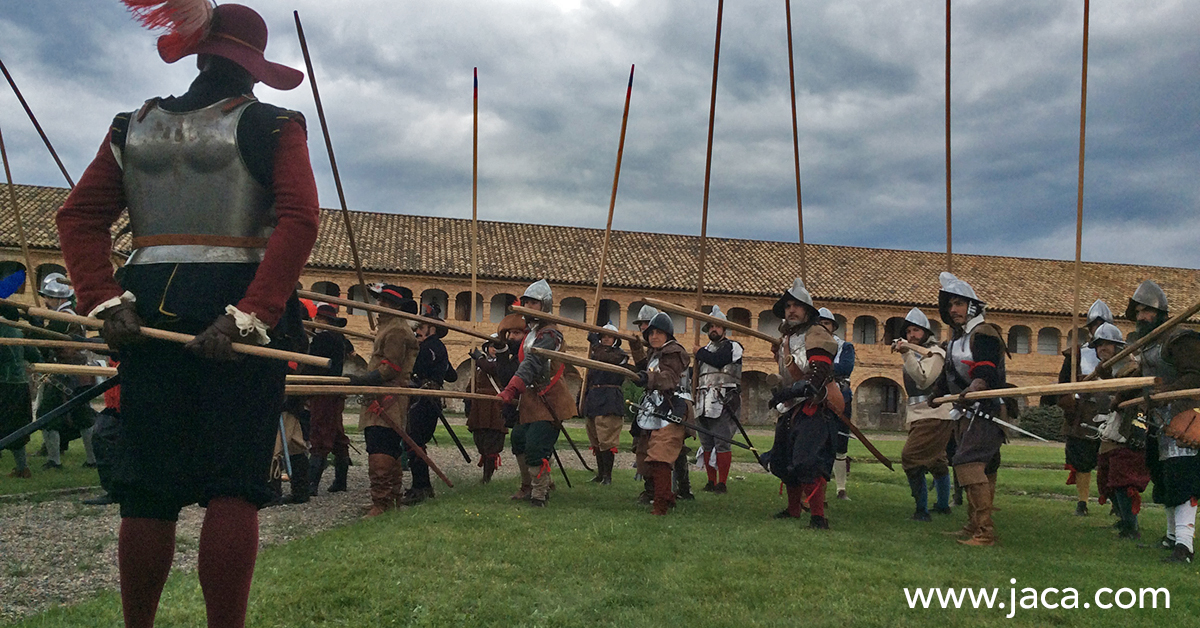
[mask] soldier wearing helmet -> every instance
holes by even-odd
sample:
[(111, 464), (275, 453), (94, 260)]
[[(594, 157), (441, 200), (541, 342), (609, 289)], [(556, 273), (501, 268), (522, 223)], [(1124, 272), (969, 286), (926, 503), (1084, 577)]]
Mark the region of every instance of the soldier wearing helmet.
[[(985, 321), (985, 305), (968, 283), (947, 272), (940, 274), (939, 312), (943, 321), (952, 327), (952, 335), (943, 372), (935, 387), (933, 397), (1006, 387), (1005, 363), (1006, 351), (998, 327)], [(992, 516), (997, 472), (1000, 462), (1000, 447), (1006, 440), (1004, 429), (988, 418), (1008, 416), (1007, 404), (1000, 400), (977, 401), (956, 403), (950, 411), (951, 418), (957, 421), (956, 450), (951, 462), (959, 483), (967, 491), (968, 507), (968, 522), (960, 532), (960, 543), (975, 546), (995, 545), (996, 537)], [(931, 398), (929, 406), (936, 407)]]
[[(597, 472), (592, 482), (608, 486), (612, 481), (612, 471), (619, 445), (619, 437), (624, 423), (625, 401), (623, 386), (625, 379), (622, 375), (589, 369), (580, 406), (582, 416), (586, 417), (586, 425), (591, 449), (596, 459)], [(588, 337), (590, 343), (589, 358), (618, 366), (626, 366), (630, 358), (621, 347), (621, 339), (593, 331)], [(603, 328), (615, 333), (618, 329), (609, 322)]]
[[(44, 469), (62, 469), (61, 453), (72, 440), (82, 439), (85, 451), (85, 466), (93, 468), (97, 465), (92, 445), (92, 439), (95, 413), (90, 406), (84, 405), (66, 416), (47, 425), (42, 431), (47, 460), (43, 465)], [(39, 416), (57, 408), (78, 392), (94, 383), (94, 378), (57, 374), (37, 375), (40, 392), (36, 397), (40, 401), (36, 412)], [(60, 273), (54, 272), (44, 276), (38, 291), (49, 309), (66, 314), (75, 314), (74, 303), (75, 291), (67, 277)], [(53, 349), (48, 352), (49, 362), (64, 364), (87, 365), (92, 354), (73, 349)], [(45, 320), (45, 328), (51, 331), (82, 337), (86, 331), (77, 324)]]
[[(1194, 553), (1194, 539), (1197, 503), (1200, 498), (1200, 450), (1184, 445), (1171, 435), (1170, 424), (1176, 416), (1196, 412), (1192, 409), (1200, 404), (1200, 399), (1189, 398), (1160, 404), (1147, 404), (1146, 412), (1150, 438), (1146, 446), (1146, 461), (1154, 485), (1153, 500), (1165, 507), (1167, 515), (1167, 531), (1160, 544), (1173, 553), (1164, 560), (1177, 563), (1190, 564)], [(1141, 348), (1138, 353), (1140, 375), (1160, 377), (1164, 383), (1153, 392), (1200, 388), (1200, 333), (1177, 326)], [(1149, 334), (1166, 321), (1168, 316), (1167, 294), (1155, 282), (1148, 280), (1140, 284), (1131, 298), (1126, 309), (1126, 317), (1135, 322), (1140, 336)], [(1138, 391), (1119, 394), (1118, 399), (1136, 398)]]
[[(850, 378), (853, 372), (855, 363), (855, 352), (854, 345), (835, 334), (838, 323), (832, 311), (823, 307), (818, 309), (818, 321), (833, 337), (839, 348), (833, 360), (833, 373), (844, 400), (843, 416), (847, 420), (851, 420), (852, 402), (852, 392), (850, 384)], [(834, 468), (834, 478), (837, 490), (836, 497), (841, 500), (848, 500), (847, 485), (850, 460), (848, 456), (849, 439), (851, 435), (849, 427), (844, 424), (838, 427), (837, 447)]]
[(801, 518), (803, 510), (811, 510), (809, 528), (828, 529), (824, 506), (825, 487), (831, 476), (837, 449), (837, 434), (844, 409), (844, 398), (834, 379), (833, 360), (839, 345), (826, 328), (818, 324), (818, 312), (802, 280), (797, 277), (792, 285), (776, 302), (772, 312), (783, 321), (780, 326), (781, 340), (772, 348), (779, 367), (781, 387), (771, 398), (770, 406), (780, 413), (772, 449), (763, 459), (770, 471), (782, 480), (787, 489), (788, 507), (776, 514), (776, 518)]
[[(653, 478), (653, 515), (666, 515), (675, 504), (676, 496), (672, 484), (672, 469), (682, 452), (686, 429), (676, 421), (690, 419), (689, 392), (683, 391), (684, 375), (691, 358), (674, 336), (674, 325), (669, 314), (661, 312), (653, 317), (643, 332), (643, 338), (650, 349), (645, 369), (640, 372), (636, 383), (646, 390), (638, 411), (637, 423), (646, 434), (646, 449), (645, 466), (649, 477)], [(674, 417), (674, 421), (663, 417)]]
[(915, 511), (911, 518), (917, 521), (931, 521), (926, 480), (926, 473), (931, 474), (934, 480), (937, 501), (934, 510), (942, 514), (950, 514), (950, 493), (951, 485), (946, 448), (954, 433), (955, 425), (948, 408), (930, 408), (927, 403), (937, 380), (943, 373), (946, 353), (933, 333), (928, 319), (920, 309), (912, 308), (905, 317), (900, 337), (892, 346), (893, 352), (900, 352), (903, 357), (903, 380), (907, 397), (906, 422), (908, 433), (901, 455), (901, 460), (915, 503)]
[[(696, 413), (699, 426), (722, 436), (723, 440), (704, 433), (700, 433), (701, 446), (697, 456), (704, 464), (708, 479), (703, 491), (721, 494), (727, 493), (727, 483), (732, 457), (730, 441), (735, 434), (737, 417), (741, 407), (741, 386), (744, 349), (741, 344), (727, 337), (727, 329), (723, 324), (710, 322), (701, 327), (710, 342), (704, 347), (697, 346), (695, 351), (698, 374)], [(724, 321), (728, 317), (715, 305), (710, 315)]]

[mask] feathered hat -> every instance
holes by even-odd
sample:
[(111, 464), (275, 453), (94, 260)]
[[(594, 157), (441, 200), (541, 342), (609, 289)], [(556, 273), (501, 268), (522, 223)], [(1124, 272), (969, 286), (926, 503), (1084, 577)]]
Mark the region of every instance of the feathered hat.
[(150, 29), (167, 29), (167, 33), (159, 37), (157, 45), (160, 56), (166, 63), (173, 63), (188, 55), (197, 54), (209, 54), (223, 57), (243, 67), (257, 80), (275, 89), (289, 90), (298, 86), (304, 78), (304, 72), (264, 59), (268, 33), (264, 19), (251, 8), (236, 4), (215, 5), (209, 0), (121, 0), (131, 11), (140, 23)]

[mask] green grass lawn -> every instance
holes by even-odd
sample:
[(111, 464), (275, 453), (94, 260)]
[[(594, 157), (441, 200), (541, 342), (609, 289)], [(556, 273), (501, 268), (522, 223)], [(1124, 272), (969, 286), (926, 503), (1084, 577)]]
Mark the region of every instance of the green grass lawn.
[(63, 453), (61, 458), (63, 469), (41, 469), (47, 458), (33, 455), (42, 445), (42, 432), (38, 431), (30, 435), (31, 441), (26, 445), (27, 461), (33, 477), (25, 479), (10, 478), (6, 475), (16, 467), (10, 451), (0, 452), (0, 495), (33, 494), (40, 496), (53, 491), (78, 487), (100, 486), (96, 469), (82, 467), (85, 460), (83, 444), (81, 440), (72, 441), (67, 452)]
[[(1105, 508), (1094, 507), (1090, 518), (1073, 517), (1074, 502), (1019, 494), (1073, 493), (1060, 470), (1002, 469), (996, 521), (1002, 544), (993, 548), (963, 548), (939, 533), (960, 527), (966, 509), (926, 524), (907, 520), (912, 508), (904, 476), (877, 465), (854, 465), (849, 490), (854, 501), (830, 503), (831, 532), (809, 531), (803, 521), (771, 519), (784, 505), (777, 480), (760, 473), (732, 482), (728, 495), (700, 494), (665, 517), (653, 517), (633, 502), (640, 488), (629, 470), (617, 470), (613, 487), (585, 484), (580, 472), (573, 490), (560, 485), (548, 508), (538, 510), (507, 500), (513, 481), (481, 486), (465, 480), (429, 503), (262, 551), (255, 574), (249, 626), (748, 626), (1194, 626), (1200, 624), (1200, 571), (1159, 563), (1162, 552), (1115, 540)], [(1006, 619), (1012, 577), (1019, 587), (1078, 589), (1080, 605), (1092, 602), (1097, 589), (1168, 587), (1171, 609), (1128, 609), (1023, 609)], [(905, 587), (997, 587), (1006, 609), (908, 609)], [(195, 574), (175, 573), (167, 585), (158, 626), (202, 626), (203, 604)], [(74, 607), (54, 609), (17, 626), (111, 626), (119, 623), (119, 600), (113, 592)], [(1159, 537), (1164, 524), (1163, 509), (1149, 506), (1141, 515), (1147, 541)], [(1054, 463), (1058, 450), (1024, 452), (1007, 446), (1005, 456)]]

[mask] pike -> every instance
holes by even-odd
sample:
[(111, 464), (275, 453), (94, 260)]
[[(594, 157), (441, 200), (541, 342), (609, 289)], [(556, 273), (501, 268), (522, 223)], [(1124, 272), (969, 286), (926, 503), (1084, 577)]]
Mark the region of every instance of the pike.
[(56, 349), (83, 350), (98, 352), (108, 352), (110, 350), (106, 344), (80, 341), (54, 340), (33, 339), (25, 338), (0, 338), (0, 346), (28, 346), (37, 348)]
[[(31, 371), (41, 373), (81, 376), (104, 377), (111, 377), (117, 375), (118, 371), (117, 367), (85, 365), (50, 363), (35, 363), (28, 366)], [(285, 376), (288, 384), (330, 384), (347, 383), (351, 380), (347, 377), (306, 375), (289, 375)], [(6, 344), (0, 341), (0, 345)]]
[[(754, 454), (756, 458), (759, 458), (759, 451), (751, 445), (728, 438), (694, 424), (688, 423), (683, 419), (674, 415), (655, 412), (649, 412), (650, 415), (700, 433), (705, 434), (717, 439), (750, 451)], [(642, 411), (642, 406), (626, 399), (625, 403), (629, 406)]]
[(467, 392), (414, 388), (399, 386), (361, 386), (339, 385), (308, 385), (290, 384), (285, 387), (285, 393), (289, 395), (304, 396), (337, 396), (360, 395), (399, 395), (413, 397), (433, 397), (478, 400), (482, 401), (503, 402), (498, 396)]
[(533, 347), (529, 350), (533, 355), (544, 358), (557, 360), (566, 364), (617, 374), (633, 380), (638, 377), (638, 373), (627, 368), (562, 352)]
[[(329, 369), (331, 361), (327, 358), (234, 342), (231, 349), (237, 353), (270, 359), (295, 362)], [(5, 299), (0, 299), (1, 303), (27, 308), (29, 315), (81, 325), (86, 328), (100, 329), (105, 324), (101, 319), (59, 312), (43, 308), (31, 307)], [(186, 344), (195, 338), (191, 335), (163, 330), (142, 325), (139, 330), (140, 336), (177, 343)]]
[(441, 327), (490, 342), (496, 340), (488, 334), (440, 320), (409, 313), (375, 304), (341, 298), (305, 290), (299, 290), (295, 293), (300, 297), (367, 311), (389, 315)]
[(978, 400), (1041, 395), (1056, 395), (1093, 392), (1110, 392), (1152, 386), (1162, 382), (1156, 377), (1128, 377), (1130, 378), (1112, 379), (1098, 381), (1054, 384), (1009, 388), (1003, 388), (972, 392), (958, 395), (951, 395), (935, 398), (932, 403), (938, 404), (952, 402), (978, 401)]
[(328, 331), (333, 331), (344, 335), (373, 341), (376, 336), (366, 333), (354, 331), (343, 328), (325, 324), (314, 321), (306, 321), (302, 324), (307, 328)]
[(38, 430), (87, 403), (120, 383), (120, 376), (114, 376), (81, 392), (68, 400), (62, 405), (48, 412), (32, 422), (22, 427), (0, 440), (0, 451), (20, 439)]
[(1197, 302), (1182, 312), (1172, 317), (1144, 336), (1129, 344), (1111, 358), (1102, 362), (1092, 373), (1085, 377), (1084, 381), (1094, 380), (1099, 375), (1100, 371), (1111, 367), (1172, 329), (1182, 323), (1200, 311), (1200, 302)]
[(30, 334), (42, 335), (47, 338), (63, 341), (72, 341), (76, 339), (69, 335), (41, 328), (23, 321), (11, 321), (0, 317), (0, 324), (18, 329)]
[(526, 317), (537, 319), (578, 329), (624, 340), (628, 342), (641, 342), (640, 338), (628, 333), (607, 329), (603, 327), (582, 322), (561, 316), (530, 309), (517, 305), (511, 306), (511, 311)]
[(767, 342), (776, 345), (780, 344), (780, 339), (747, 326), (714, 317), (708, 314), (666, 301), (647, 297), (643, 297), (641, 301), (661, 310), (675, 313), (701, 321), (721, 326), (729, 330), (738, 332)]
[(1200, 398), (1200, 388), (1193, 388), (1156, 393), (1149, 396), (1127, 400), (1118, 404), (1118, 409), (1125, 409), (1146, 402), (1164, 402), (1182, 399)]

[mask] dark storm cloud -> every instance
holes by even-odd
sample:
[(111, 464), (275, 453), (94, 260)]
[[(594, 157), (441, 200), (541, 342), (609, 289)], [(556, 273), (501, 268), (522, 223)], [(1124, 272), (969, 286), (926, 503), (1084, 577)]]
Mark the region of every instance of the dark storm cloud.
[[(479, 205), (481, 218), (602, 227), (606, 217), (629, 64), (637, 65), (615, 222), (616, 228), (696, 234), (701, 225), (716, 2), (610, 0), (402, 3), (263, 0), (251, 3), (265, 15), (272, 32), (269, 57), (302, 68), (290, 12), (299, 8), (312, 51), (349, 204), (356, 209), (464, 217), (471, 214), (471, 68), (480, 70)], [(944, 247), (945, 179), (943, 111), (944, 4), (898, 1), (796, 1), (792, 5), (806, 237), (815, 242), (928, 250)], [(1072, 258), (1077, 179), (1082, 5), (1070, 2), (972, 0), (953, 4), (953, 105), (955, 251)], [(1193, 234), (1200, 230), (1195, 172), (1200, 171), (1200, 43), (1194, 35), (1200, 3), (1113, 1), (1092, 6), (1085, 197), (1085, 259), (1200, 267)], [(135, 108), (150, 95), (183, 92), (195, 71), (189, 61), (166, 67), (153, 54), (153, 36), (132, 22), (116, 0), (43, 0), (10, 4), (0, 16), (0, 56), (9, 65), (74, 175), (83, 171), (114, 112)], [(745, 0), (725, 3), (709, 206), (709, 235), (779, 240), (794, 239), (798, 230), (784, 5), (776, 0)], [(12, 98), (0, 96), (0, 118), (19, 181), (61, 186), (61, 179)], [(307, 113), (314, 166), (325, 207), (337, 202), (308, 86), (284, 94), (259, 87), (260, 98)]]

